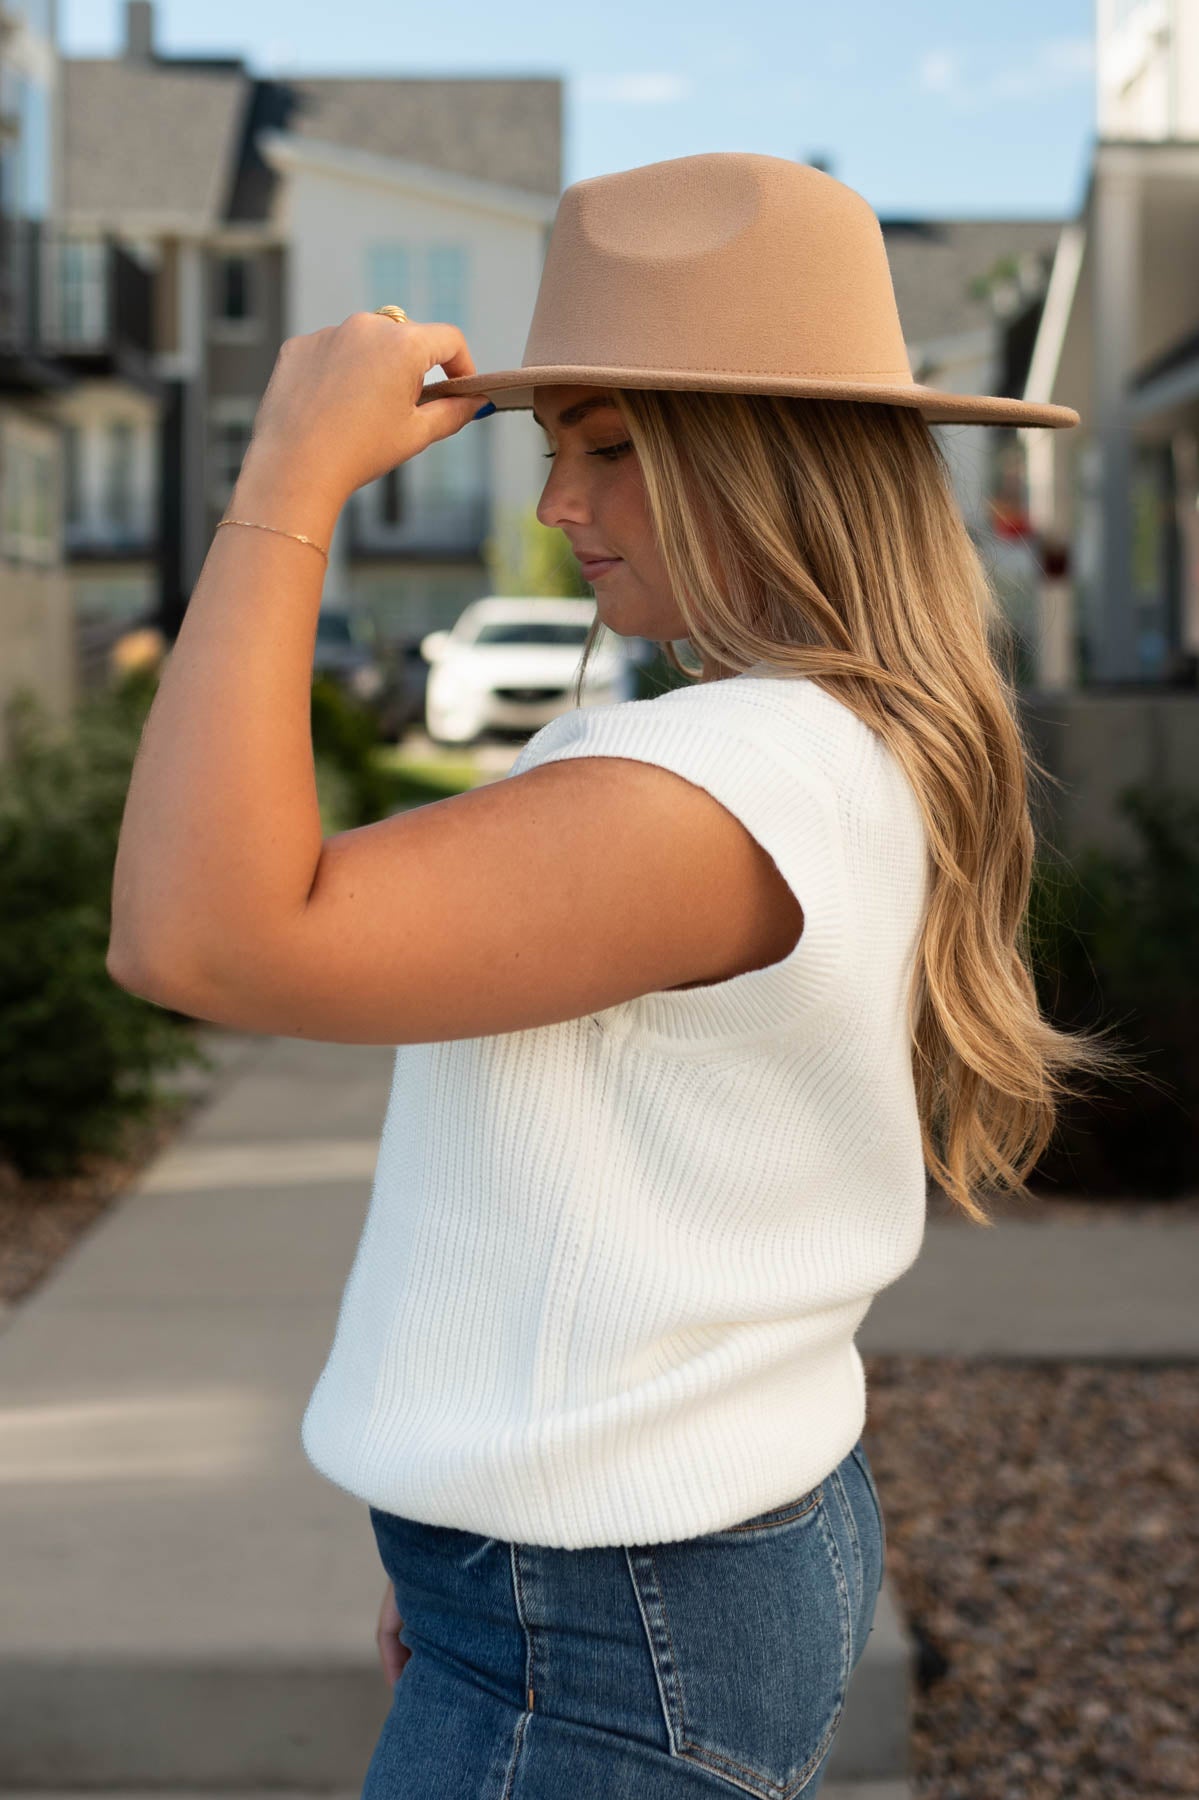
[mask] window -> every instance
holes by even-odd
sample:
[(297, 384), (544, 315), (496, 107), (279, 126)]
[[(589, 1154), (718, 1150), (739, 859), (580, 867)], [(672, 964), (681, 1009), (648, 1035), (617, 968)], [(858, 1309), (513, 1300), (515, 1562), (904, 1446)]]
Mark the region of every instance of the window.
[(209, 311), (207, 334), (214, 342), (245, 343), (260, 341), (264, 333), (265, 301), (259, 290), (260, 264), (254, 253), (238, 251), (218, 251), (213, 253), (209, 266)]
[(57, 336), (61, 342), (82, 344), (102, 342), (106, 329), (106, 245), (100, 240), (78, 239), (63, 241), (60, 246), (58, 264), (58, 321)]
[(50, 159), (52, 151), (49, 91), (43, 79), (15, 66), (15, 59), (0, 66), (0, 110), (13, 124), (4, 135), (0, 158), (0, 199), (5, 214), (15, 218), (46, 220), (50, 206)]
[[(403, 542), (413, 538), (447, 547), (473, 549), (484, 525), (488, 441), (468, 430), (430, 445), (419, 457), (365, 486), (358, 511), (367, 540)], [(412, 318), (449, 322), (469, 333), (470, 247), (453, 241), (407, 241), (383, 240), (366, 245), (363, 278), (365, 310), (389, 303), (401, 304)], [(436, 367), (427, 373), (426, 382), (440, 379), (444, 371)]]
[(212, 506), (219, 509), (225, 506), (236, 482), (251, 438), (257, 402), (250, 399), (225, 399), (214, 406), (210, 416), (209, 439), (209, 499)]
[(122, 419), (108, 421), (107, 436), (104, 499), (104, 522), (109, 531), (119, 536), (129, 534), (133, 524), (133, 458), (134, 432), (132, 422)]
[[(363, 308), (370, 311), (390, 302), (402, 306), (412, 318), (449, 322), (468, 334), (469, 254), (467, 246), (455, 242), (411, 243), (379, 240), (366, 246)], [(439, 378), (431, 372), (430, 379)]]
[(27, 216), (45, 220), (50, 210), (51, 121), (49, 92), (46, 82), (37, 78), (27, 78), (22, 82), (20, 141), (23, 166), (22, 179), (22, 210)]
[(53, 563), (58, 557), (57, 524), (55, 505), (56, 464), (59, 452), (57, 431), (30, 427), (26, 422), (10, 418), (3, 421), (3, 434), (0, 440), (0, 517), (4, 554), (14, 560)]
[(464, 247), (457, 245), (432, 245), (427, 252), (427, 318), (436, 321), (448, 321), (466, 333), (467, 255)]
[(245, 254), (219, 256), (216, 266), (215, 301), (215, 317), (221, 321), (245, 322), (252, 317), (250, 260)]
[(363, 310), (373, 310), (384, 304), (399, 304), (413, 317), (423, 316), (413, 290), (411, 260), (405, 247), (388, 243), (376, 243), (368, 246), (366, 253), (366, 298)]
[(477, 644), (583, 645), (591, 626), (587, 623), (576, 624), (560, 620), (492, 620), (479, 626), (472, 640)]

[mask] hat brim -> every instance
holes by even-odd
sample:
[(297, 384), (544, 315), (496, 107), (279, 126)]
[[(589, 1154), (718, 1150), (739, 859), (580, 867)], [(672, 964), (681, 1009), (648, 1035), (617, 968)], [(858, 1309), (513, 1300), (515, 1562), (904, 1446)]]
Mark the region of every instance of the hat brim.
[(476, 396), (492, 400), (498, 410), (531, 410), (536, 386), (582, 384), (607, 387), (775, 394), (906, 405), (919, 410), (930, 423), (1010, 424), (1065, 429), (1080, 424), (1080, 413), (1065, 405), (1027, 402), (1007, 397), (957, 394), (916, 383), (873, 383), (750, 375), (732, 377), (705, 372), (673, 369), (607, 368), (557, 365), (501, 370), (425, 383), (419, 404), (441, 397)]

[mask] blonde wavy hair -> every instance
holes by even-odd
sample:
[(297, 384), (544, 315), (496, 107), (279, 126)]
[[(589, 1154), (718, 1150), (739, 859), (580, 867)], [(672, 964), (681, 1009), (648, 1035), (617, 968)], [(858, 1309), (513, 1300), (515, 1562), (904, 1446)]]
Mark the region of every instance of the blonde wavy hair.
[[(762, 660), (786, 673), (806, 676), (849, 707), (885, 740), (911, 781), (925, 820), (933, 867), (909, 1001), (913, 1066), (926, 1168), (947, 1196), (977, 1225), (993, 1225), (975, 1190), (1009, 1190), (1028, 1198), (1026, 1178), (1051, 1139), (1069, 1073), (1114, 1074), (1130, 1065), (1099, 1033), (1058, 1029), (1041, 1015), (1033, 979), (1028, 908), (1036, 844), (1028, 797), (1032, 774), (1054, 780), (1033, 758), (1022, 733), (1013, 681), (1000, 659), (1012, 649), (1011, 633), (959, 508), (942, 448), (921, 412), (901, 405), (695, 391), (617, 389), (612, 391), (640, 464), (660, 551), (691, 646), (734, 674)], [(580, 703), (587, 662), (604, 626), (597, 616), (585, 643), (574, 697)], [(680, 676), (698, 680), (668, 641), (658, 647)]]

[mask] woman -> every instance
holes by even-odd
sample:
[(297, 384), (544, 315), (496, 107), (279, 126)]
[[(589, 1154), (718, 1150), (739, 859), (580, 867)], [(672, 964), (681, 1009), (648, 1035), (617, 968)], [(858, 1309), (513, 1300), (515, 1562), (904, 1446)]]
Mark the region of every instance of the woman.
[[(110, 968), (135, 992), (242, 1028), (398, 1046), (370, 1209), (301, 1437), (315, 1468), (366, 1502), (388, 1582), (377, 1637), (394, 1698), (365, 1778), (364, 1800), (816, 1794), (883, 1580), (884, 1524), (864, 1447), (865, 1375), (853, 1338), (875, 1295), (912, 1265), (922, 1241), (927, 1173), (980, 1225), (985, 1187), (1020, 1187), (1050, 1136), (1065, 1073), (1111, 1062), (1100, 1039), (1057, 1031), (1038, 1013), (1024, 933), (1034, 841), (1013, 688), (992, 657), (1001, 624), (929, 421), (1075, 425), (1069, 408), (935, 392), (912, 382), (878, 221), (862, 198), (823, 172), (770, 157), (718, 152), (577, 183), (561, 197), (522, 367), (482, 375), (454, 327), (363, 315), (283, 346), (229, 512), (203, 572), (148, 723), (121, 830)], [(321, 842), (307, 717), (317, 558), (348, 492), (473, 418), (483, 394), (500, 410), (533, 407), (552, 458), (538, 517), (564, 533), (596, 591), (597, 627), (658, 640), (687, 683), (647, 701), (573, 707), (531, 738), (505, 781)]]

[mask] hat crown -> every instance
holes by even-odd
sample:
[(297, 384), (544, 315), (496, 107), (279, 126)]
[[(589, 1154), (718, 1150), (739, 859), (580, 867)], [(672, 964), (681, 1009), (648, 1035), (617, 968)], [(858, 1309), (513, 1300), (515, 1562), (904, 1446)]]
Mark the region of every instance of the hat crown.
[(1069, 427), (1080, 423), (1074, 408), (1049, 402), (962, 393), (917, 383), (910, 368), (881, 224), (865, 198), (821, 169), (754, 152), (708, 152), (578, 181), (563, 191), (556, 210), (521, 365), (424, 383), (421, 403), (455, 395), (486, 395), (498, 410), (532, 409), (538, 386), (556, 385), (773, 395), (917, 408), (930, 423), (968, 422)]
[(822, 170), (762, 153), (709, 152), (581, 180), (563, 190), (553, 225), (521, 367), (609, 365), (615, 368), (699, 370), (731, 376), (784, 376), (912, 383), (881, 225), (866, 199)]

